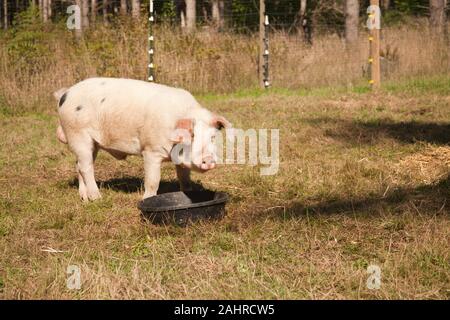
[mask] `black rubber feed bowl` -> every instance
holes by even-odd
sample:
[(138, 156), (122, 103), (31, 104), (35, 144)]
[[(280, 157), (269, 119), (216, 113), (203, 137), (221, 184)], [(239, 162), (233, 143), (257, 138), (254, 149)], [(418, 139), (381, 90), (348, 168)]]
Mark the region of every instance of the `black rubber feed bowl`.
[(227, 193), (204, 190), (203, 191), (177, 192), (171, 192), (162, 194), (147, 198), (139, 202), (138, 207), (142, 212), (145, 218), (156, 224), (169, 224), (173, 223), (180, 226), (185, 226), (190, 223), (207, 219), (220, 219), (224, 217), (225, 213), (225, 204), (228, 199)]

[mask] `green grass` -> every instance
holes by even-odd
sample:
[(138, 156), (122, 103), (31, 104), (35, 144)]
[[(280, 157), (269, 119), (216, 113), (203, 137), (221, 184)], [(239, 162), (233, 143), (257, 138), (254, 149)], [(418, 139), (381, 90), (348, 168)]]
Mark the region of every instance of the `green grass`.
[(433, 93), (441, 95), (450, 95), (450, 78), (445, 75), (441, 76), (430, 77), (422, 78), (415, 78), (411, 80), (398, 83), (389, 83), (384, 86), (388, 92), (397, 93), (403, 92), (409, 94), (417, 95), (418, 94), (428, 94)]
[[(53, 113), (1, 114), (0, 119), (0, 225), (0, 299), (55, 298), (81, 299), (92, 298), (120, 299), (143, 298), (166, 299), (176, 298), (272, 299), (382, 299), (450, 299), (449, 237), (450, 155), (450, 103), (447, 78), (426, 79), (387, 84), (377, 93), (366, 92), (365, 87), (345, 88), (326, 88), (308, 91), (274, 90), (251, 90), (229, 95), (198, 97), (201, 101), (242, 128), (280, 128), (280, 170), (276, 176), (260, 177), (259, 168), (242, 165), (222, 166), (203, 175), (194, 174), (194, 180), (209, 189), (225, 191), (230, 195), (226, 216), (222, 221), (197, 223), (186, 228), (153, 225), (142, 220), (136, 205), (142, 194), (143, 162), (137, 157), (120, 162), (101, 152), (95, 166), (103, 198), (93, 203), (81, 203), (74, 181), (74, 157), (66, 146), (57, 142), (55, 135), (57, 120)], [(81, 268), (82, 290), (70, 290), (66, 288), (67, 265), (77, 265)], [(382, 284), (380, 290), (368, 290), (366, 268), (371, 264), (379, 265), (382, 271)], [(174, 168), (168, 163), (162, 169), (162, 181), (175, 184)]]
[[(233, 99), (246, 98), (255, 98), (267, 96), (307, 97), (307, 96), (327, 98), (337, 95), (350, 94), (367, 94), (371, 92), (370, 84), (360, 84), (349, 87), (340, 86), (334, 87), (320, 87), (300, 89), (292, 89), (281, 87), (271, 87), (267, 89), (261, 88), (254, 88), (242, 89), (229, 94), (201, 94), (198, 96), (202, 101), (211, 102)], [(450, 78), (446, 75), (438, 75), (433, 77), (427, 76), (422, 77), (408, 78), (400, 81), (394, 80), (383, 82), (381, 90), (386, 93), (402, 93), (415, 96), (422, 94), (427, 94), (450, 95)]]

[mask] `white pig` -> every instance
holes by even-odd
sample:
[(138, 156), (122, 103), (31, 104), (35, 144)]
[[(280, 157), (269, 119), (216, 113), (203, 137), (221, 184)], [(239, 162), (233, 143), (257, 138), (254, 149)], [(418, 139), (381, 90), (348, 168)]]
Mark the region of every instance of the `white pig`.
[(99, 149), (103, 149), (118, 159), (125, 159), (127, 155), (142, 155), (144, 160), (145, 174), (145, 189), (144, 198), (156, 195), (160, 180), (160, 169), (162, 161), (171, 161), (171, 152), (176, 145), (181, 143), (189, 146), (190, 157), (184, 157), (176, 166), (176, 172), (182, 190), (190, 190), (190, 170), (203, 172), (215, 167), (217, 157), (214, 145), (214, 139), (218, 129), (232, 127), (225, 118), (218, 116), (203, 108), (190, 93), (184, 90), (163, 85), (128, 79), (104, 78), (91, 78), (80, 82), (68, 89), (64, 88), (54, 93), (58, 106), (60, 125), (57, 129), (57, 137), (62, 143), (67, 143), (76, 156), (77, 160), (76, 168), (79, 182), (79, 194), (83, 201), (101, 198), (94, 176), (94, 162)]

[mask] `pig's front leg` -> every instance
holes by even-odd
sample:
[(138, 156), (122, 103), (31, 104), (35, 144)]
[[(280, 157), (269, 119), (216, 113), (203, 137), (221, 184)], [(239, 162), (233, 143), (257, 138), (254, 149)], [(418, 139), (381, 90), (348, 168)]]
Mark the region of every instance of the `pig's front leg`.
[(183, 167), (180, 165), (176, 165), (176, 171), (177, 177), (179, 181), (180, 185), (180, 189), (183, 191), (191, 191), (192, 189), (191, 181), (190, 176), (190, 169)]
[(143, 199), (156, 195), (158, 190), (161, 176), (161, 167), (162, 157), (154, 152), (144, 151), (143, 154), (144, 162), (145, 178), (144, 183), (145, 191)]

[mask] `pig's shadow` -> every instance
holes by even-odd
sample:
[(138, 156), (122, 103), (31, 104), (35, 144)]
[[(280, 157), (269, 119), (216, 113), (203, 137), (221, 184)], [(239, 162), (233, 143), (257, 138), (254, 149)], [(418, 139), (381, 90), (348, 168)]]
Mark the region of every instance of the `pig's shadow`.
[[(131, 193), (135, 193), (144, 190), (144, 182), (142, 178), (132, 177), (124, 177), (120, 178), (115, 178), (103, 181), (96, 181), (100, 189), (110, 189), (118, 192)], [(158, 190), (158, 194), (180, 191), (179, 181), (175, 180), (171, 180), (169, 181), (161, 181)], [(205, 190), (202, 184), (194, 182), (191, 182), (193, 190)], [(69, 185), (74, 188), (78, 188), (78, 179), (76, 178), (70, 182)]]

